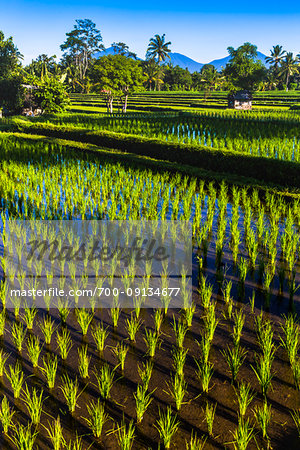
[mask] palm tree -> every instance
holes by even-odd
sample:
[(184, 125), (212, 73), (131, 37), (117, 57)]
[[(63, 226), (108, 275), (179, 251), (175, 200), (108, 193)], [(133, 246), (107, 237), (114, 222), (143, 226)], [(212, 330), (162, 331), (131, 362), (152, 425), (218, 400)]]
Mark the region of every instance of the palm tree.
[(274, 46), (273, 45), (273, 50), (270, 50), (271, 56), (266, 57), (265, 60), (268, 63), (273, 66), (275, 70), (277, 70), (279, 65), (282, 61), (286, 53), (282, 46), (278, 45)]
[(277, 74), (275, 71), (276, 70), (269, 70), (268, 73), (267, 77), (264, 83), (264, 88), (267, 90), (271, 90), (276, 89), (278, 83), (278, 79)]
[(210, 89), (214, 90), (216, 86), (219, 78), (219, 74), (215, 67), (210, 65), (204, 65), (204, 71), (202, 67), (201, 76), (202, 74), (201, 82)]
[(224, 81), (225, 77), (220, 75), (219, 73), (213, 65), (208, 64), (206, 65), (202, 66), (200, 83), (204, 86), (205, 92), (205, 101), (210, 91), (212, 91), (218, 88)]
[(285, 58), (281, 63), (281, 69), (280, 67), (279, 75), (283, 77), (285, 80), (286, 87), (286, 91), (288, 91), (288, 86), (291, 75), (292, 76), (298, 72), (298, 63), (299, 63), (298, 59), (293, 57), (293, 53), (289, 52), (290, 53), (287, 53)]
[(45, 54), (42, 54), (37, 57), (36, 61), (33, 61), (33, 63), (36, 63), (36, 75), (40, 77), (42, 78), (40, 79), (47, 78), (48, 76), (48, 72), (53, 73), (57, 70), (57, 65), (55, 60), (57, 55), (53, 55), (49, 57)]
[(158, 64), (154, 59), (150, 59), (144, 63), (144, 74), (146, 78), (145, 83), (149, 85), (150, 89), (150, 91), (152, 90), (152, 86), (153, 84), (159, 86), (164, 83), (162, 79), (163, 75), (160, 68)]
[(168, 54), (171, 50), (167, 47), (172, 44), (170, 43), (172, 42), (165, 42), (165, 35), (164, 33), (161, 37), (157, 34), (156, 33), (155, 37), (150, 39), (147, 51), (146, 56), (147, 59), (156, 58), (158, 59), (158, 63), (160, 64), (166, 60), (166, 58), (170, 58), (169, 54)]

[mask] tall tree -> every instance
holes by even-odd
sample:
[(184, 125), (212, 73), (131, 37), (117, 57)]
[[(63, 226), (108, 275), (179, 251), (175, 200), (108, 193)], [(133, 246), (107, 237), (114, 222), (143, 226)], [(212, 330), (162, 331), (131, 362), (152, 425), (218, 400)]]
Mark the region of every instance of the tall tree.
[(272, 90), (276, 89), (279, 82), (278, 77), (278, 70), (277, 72), (273, 66), (272, 68), (268, 70), (268, 73), (266, 79), (264, 83), (264, 89), (268, 90)]
[(3, 107), (12, 112), (16, 113), (20, 113), (22, 108), (24, 104), (25, 94), (25, 90), (23, 84), (24, 83), (22, 75), (15, 74), (5, 78), (6, 77), (0, 78), (0, 109)]
[(56, 55), (49, 56), (45, 54), (41, 54), (27, 66), (26, 66), (25, 70), (30, 73), (30, 74), (35, 75), (40, 78), (45, 76), (49, 73), (53, 74), (57, 72), (58, 66), (55, 60), (56, 59)]
[(288, 91), (288, 89), (290, 78), (298, 72), (298, 67), (299, 62), (297, 57), (295, 58), (293, 57), (293, 53), (289, 52), (281, 63), (281, 67), (279, 72), (280, 76), (282, 76), (286, 85), (286, 91)]
[(165, 39), (165, 33), (161, 36), (157, 34), (156, 33), (155, 37), (150, 39), (149, 44), (147, 49), (146, 58), (149, 59), (153, 58), (157, 58), (159, 64), (160, 64), (166, 60), (166, 58), (170, 58), (169, 53), (172, 51), (168, 48), (171, 44), (171, 42), (166, 42)]
[(130, 51), (129, 50), (129, 46), (122, 42), (115, 43), (115, 42), (111, 45), (113, 49), (115, 54), (119, 54), (136, 59), (137, 59), (137, 54)]
[(95, 23), (88, 19), (76, 20), (76, 24), (71, 32), (66, 33), (67, 39), (60, 47), (65, 52), (64, 56), (69, 55), (71, 56), (78, 70), (79, 78), (82, 82), (84, 80), (85, 76), (92, 59), (93, 54), (98, 51), (103, 50), (104, 46), (101, 44), (102, 38), (100, 31), (96, 27)]
[(278, 45), (275, 46), (273, 46), (273, 50), (270, 50), (270, 56), (266, 57), (265, 60), (268, 63), (272, 66), (274, 67), (274, 68), (276, 72), (280, 64), (286, 53), (282, 46)]
[(192, 77), (188, 69), (184, 69), (178, 66), (173, 67), (172, 65), (167, 65), (164, 70), (164, 88), (168, 87), (172, 90), (190, 90), (192, 83)]
[(143, 62), (143, 66), (146, 86), (150, 88), (150, 92), (154, 86), (163, 84), (163, 75), (159, 66), (157, 62), (153, 59), (149, 59), (148, 61)]
[(200, 81), (205, 90), (209, 92), (210, 91), (214, 90), (221, 85), (224, 80), (224, 79), (212, 64), (205, 64), (202, 68), (200, 74), (201, 72), (201, 81)]
[(257, 47), (251, 43), (247, 42), (235, 50), (233, 47), (228, 47), (228, 51), (230, 56), (230, 59), (225, 68), (223, 73), (229, 80), (235, 88), (240, 89), (252, 90), (256, 89), (259, 84), (266, 76), (266, 69), (261, 62), (257, 60)]
[[(165, 33), (161, 36), (157, 34), (154, 37), (150, 39), (147, 50), (146, 55), (146, 60), (152, 59), (157, 60), (159, 66), (161, 66), (161, 63), (166, 61), (167, 57), (170, 61), (170, 55), (168, 54), (172, 51), (168, 48), (171, 44), (171, 41), (166, 42), (165, 37)], [(157, 78), (162, 80), (163, 76), (163, 69), (161, 68)], [(161, 83), (156, 82), (156, 86), (159, 91), (160, 89)]]
[(23, 57), (14, 43), (12, 37), (5, 39), (4, 33), (0, 30), (0, 108), (4, 107), (9, 110), (15, 112), (19, 112), (24, 102), (24, 98), (23, 77), (21, 73), (21, 60)]
[[(30, 88), (26, 93), (25, 104), (27, 103), (27, 107), (31, 109), (36, 108), (41, 108), (43, 112), (52, 113), (60, 113), (64, 112), (70, 103), (69, 96), (67, 92), (67, 87), (65, 83), (67, 76), (67, 70), (62, 73), (60, 67), (58, 71), (53, 57), (47, 57), (47, 55), (40, 55), (35, 62), (38, 64), (39, 71), (29, 71), (25, 77), (25, 83), (29, 85), (33, 85), (34, 89)], [(55, 66), (52, 73), (46, 68), (48, 63), (50, 68), (53, 62)]]
[(23, 59), (23, 55), (18, 51), (18, 49), (13, 42), (13, 38), (11, 37), (5, 39), (4, 33), (0, 30), (0, 78), (5, 77), (5, 78), (12, 74), (20, 65), (20, 60)]
[(34, 93), (34, 97), (37, 102), (44, 112), (51, 113), (60, 113), (64, 112), (70, 103), (69, 97), (66, 90), (64, 83), (65, 76), (57, 77), (59, 76), (51, 75), (39, 80), (35, 83), (38, 89)]
[(97, 88), (96, 89), (104, 94), (106, 98), (108, 112), (113, 112), (113, 101), (115, 97), (123, 99), (123, 111), (126, 112), (128, 97), (133, 90), (138, 90), (143, 88), (144, 78), (142, 68), (139, 62), (122, 55), (108, 55), (100, 58), (96, 61), (91, 68), (89, 75), (91, 80)]

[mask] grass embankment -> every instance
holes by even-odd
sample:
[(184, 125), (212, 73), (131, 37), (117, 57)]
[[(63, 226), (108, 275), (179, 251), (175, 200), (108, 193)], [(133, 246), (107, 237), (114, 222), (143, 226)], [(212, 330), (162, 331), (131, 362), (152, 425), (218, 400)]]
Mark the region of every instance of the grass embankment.
[[(186, 91), (182, 92), (178, 91), (146, 91), (132, 94), (129, 98), (128, 105), (128, 111), (162, 111), (181, 110), (190, 111), (208, 109), (227, 109), (227, 98), (228, 92), (213, 92), (209, 93), (193, 91)], [(293, 104), (299, 104), (300, 98), (300, 91), (292, 91), (288, 92), (282, 91), (271, 91), (267, 92), (255, 92), (253, 98), (253, 110), (288, 110)], [(71, 94), (72, 105), (70, 109), (73, 111), (88, 112), (101, 112), (106, 111), (106, 106), (104, 97), (98, 94)], [(117, 106), (115, 105), (115, 111), (117, 111)]]
[(94, 132), (83, 129), (75, 129), (40, 123), (31, 123), (25, 122), (18, 125), (18, 131), (28, 134), (48, 136), (50, 138), (60, 139), (64, 142), (68, 142), (71, 147), (79, 148), (83, 151), (92, 151), (107, 156), (111, 153), (111, 157), (168, 170), (179, 170), (202, 178), (219, 181), (223, 179), (230, 183), (275, 188), (281, 191), (292, 191), (297, 192), (300, 188), (300, 166), (296, 163), (246, 155), (225, 150), (219, 150), (202, 146), (193, 147), (192, 145), (169, 144), (158, 139), (149, 139), (126, 134), (103, 131)]

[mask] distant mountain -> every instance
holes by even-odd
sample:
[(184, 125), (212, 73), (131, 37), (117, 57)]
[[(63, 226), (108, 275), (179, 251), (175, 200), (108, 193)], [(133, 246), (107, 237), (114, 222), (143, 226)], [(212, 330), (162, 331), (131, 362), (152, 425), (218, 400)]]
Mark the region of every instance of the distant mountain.
[(215, 60), (214, 60), (207, 64), (213, 65), (217, 70), (217, 71), (221, 71), (224, 66), (225, 69), (225, 67), (228, 62), (230, 58), (230, 56), (228, 56), (223, 58)]
[[(223, 66), (225, 68), (226, 65), (229, 61), (230, 57), (228, 54), (228, 56), (221, 59), (214, 60), (209, 63), (209, 64), (214, 65), (215, 68), (219, 71), (221, 71)], [(265, 62), (266, 55), (258, 51), (257, 53), (257, 57), (256, 59), (261, 61), (266, 67), (269, 67), (269, 64)]]
[[(166, 59), (165, 64), (172, 63), (174, 67), (175, 66), (179, 65), (178, 66), (184, 69), (189, 68), (187, 69), (191, 72), (200, 71), (203, 66), (203, 64), (199, 63), (188, 57), (182, 54), (178, 53), (171, 53), (173, 52), (169, 53), (170, 57)], [(102, 57), (103, 56), (112, 55), (116, 54), (112, 46), (108, 48), (100, 52), (95, 53), (93, 56), (96, 58)], [(136, 59), (141, 60), (141, 57)]]
[[(93, 55), (95, 59), (100, 57), (109, 55), (113, 55), (117, 54), (114, 50), (113, 46), (108, 48), (100, 52), (98, 52)], [(138, 57), (135, 59), (140, 60), (142, 59)]]
[(204, 64), (197, 62), (194, 60), (182, 54), (178, 53), (171, 53), (173, 52), (169, 53), (170, 59), (168, 58), (165, 63), (167, 63), (166, 64), (171, 62), (174, 66), (178, 66), (184, 69), (188, 68), (188, 69), (191, 73), (193, 72), (200, 71)]
[[(204, 65), (203, 63), (200, 63), (182, 54), (169, 52), (170, 59), (165, 60), (165, 64), (172, 62), (173, 66), (177, 66), (177, 65), (183, 69), (188, 69), (191, 73), (195, 72), (199, 72)], [(223, 66), (224, 68), (229, 61), (230, 57), (229, 55), (223, 58), (214, 60), (207, 64), (214, 65), (217, 70), (221, 71)], [(97, 58), (108, 55), (115, 54), (113, 47), (111, 47), (99, 52), (94, 54), (94, 57)], [(270, 65), (266, 63), (265, 60), (266, 55), (260, 52), (257, 52), (257, 60), (260, 60), (267, 68)], [(141, 60), (141, 57), (136, 59)]]

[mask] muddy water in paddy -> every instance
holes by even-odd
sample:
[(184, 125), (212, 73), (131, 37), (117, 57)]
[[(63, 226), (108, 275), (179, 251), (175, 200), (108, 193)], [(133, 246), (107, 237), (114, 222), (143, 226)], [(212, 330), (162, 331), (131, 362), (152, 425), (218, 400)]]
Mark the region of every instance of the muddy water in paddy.
[[(251, 417), (253, 422), (253, 408), (263, 402), (258, 382), (251, 366), (255, 365), (254, 353), (259, 351), (254, 325), (254, 318), (266, 304), (266, 297), (258, 267), (252, 272), (248, 271), (244, 287), (239, 284), (237, 267), (233, 264), (231, 251), (229, 247), (229, 228), (232, 206), (228, 202), (226, 236), (221, 264), (216, 268), (215, 244), (218, 227), (217, 221), (218, 211), (216, 206), (206, 259), (201, 248), (194, 247), (193, 299), (196, 309), (192, 325), (185, 337), (184, 347), (188, 349), (184, 373), (188, 387), (183, 406), (177, 414), (180, 426), (172, 441), (172, 448), (185, 449), (185, 441), (189, 439), (192, 431), (207, 437), (206, 448), (223, 448), (231, 443), (238, 419), (238, 404), (226, 362), (220, 351), (232, 344), (233, 320), (224, 317), (225, 307), (220, 288), (223, 277), (233, 282), (232, 294), (234, 301), (233, 311), (243, 308), (246, 318), (240, 343), (248, 352), (238, 375), (238, 381), (244, 380), (250, 383), (256, 394), (245, 417)], [(131, 311), (122, 310), (117, 329), (113, 329), (111, 318), (107, 310), (97, 310), (87, 336), (83, 340), (73, 309), (69, 314), (66, 325), (71, 334), (73, 346), (65, 362), (60, 360), (55, 387), (51, 392), (46, 387), (45, 380), (40, 369), (33, 369), (24, 346), (21, 354), (17, 354), (10, 332), (11, 324), (15, 321), (14, 312), (9, 310), (7, 314), (5, 334), (1, 341), (1, 348), (10, 355), (5, 367), (20, 360), (29, 388), (35, 387), (44, 389), (44, 403), (41, 423), (38, 428), (37, 446), (41, 449), (50, 449), (51, 445), (45, 429), (50, 421), (60, 415), (66, 440), (74, 439), (77, 433), (83, 439), (83, 448), (118, 449), (116, 434), (112, 432), (114, 424), (120, 424), (123, 417), (127, 423), (136, 419), (134, 393), (140, 380), (137, 367), (148, 359), (144, 328), (154, 328), (153, 310), (141, 310), (142, 326), (137, 333), (135, 344), (129, 341), (125, 320), (130, 317)], [(300, 314), (300, 299), (297, 291), (291, 304), (289, 296), (286, 276), (283, 292), (279, 291), (279, 280), (276, 272), (272, 284), (266, 316), (273, 322), (274, 341), (277, 348), (272, 368), (273, 378), (267, 397), (272, 409), (272, 419), (269, 431), (272, 448), (299, 448), (299, 441), (290, 411), (299, 407), (299, 392), (295, 389), (286, 351), (280, 345), (282, 314), (293, 310)], [(163, 409), (170, 404), (175, 414), (174, 403), (167, 392), (173, 365), (172, 350), (176, 343), (171, 323), (174, 316), (179, 319), (180, 311), (169, 310), (162, 325), (161, 345), (153, 358), (154, 368), (148, 390), (153, 393), (153, 399), (141, 423), (136, 426), (134, 449), (158, 449), (159, 435), (154, 425), (158, 417), (159, 408)], [(203, 258), (203, 274), (213, 286), (213, 299), (217, 302), (216, 315), (219, 321), (214, 337), (209, 360), (215, 365), (209, 394), (202, 394), (201, 385), (195, 373), (197, 368), (194, 358), (200, 358), (200, 349), (196, 342), (201, 340), (204, 313), (197, 290), (198, 286), (198, 261), (196, 256)], [(99, 391), (94, 373), (106, 360), (113, 369), (118, 363), (110, 348), (119, 342), (126, 342), (129, 346), (124, 373), (117, 367), (110, 399), (104, 403), (111, 419), (105, 424), (101, 441), (94, 440), (84, 418), (88, 417), (87, 405), (99, 398)], [(61, 387), (63, 374), (67, 374), (73, 379), (78, 376), (81, 394), (74, 415), (69, 415)], [(7, 395), (17, 412), (15, 419), (26, 425), (29, 418), (24, 402), (14, 399), (10, 383), (5, 374), (1, 380), (1, 394)], [(102, 322), (108, 327), (109, 335), (103, 355), (98, 354), (91, 333), (91, 328)], [(87, 344), (90, 358), (90, 379), (86, 380), (80, 379), (78, 368), (78, 348)], [(207, 400), (212, 403), (217, 402), (216, 414), (213, 429), (213, 436), (208, 436), (204, 410)], [(43, 336), (38, 324), (45, 311), (39, 310), (32, 330), (26, 333), (38, 335), (44, 343)], [(59, 355), (54, 334), (51, 345), (43, 347), (39, 361), (48, 353)], [(2, 434), (0, 445), (4, 449), (14, 448), (8, 439)], [(57, 309), (49, 312), (60, 331), (61, 325)], [(255, 438), (259, 448), (267, 448), (257, 428)], [(208, 196), (204, 196), (202, 207), (203, 224), (206, 218)], [(255, 309), (253, 314), (249, 305), (249, 298), (255, 290)], [(244, 211), (240, 208), (239, 226), (242, 239)], [(279, 248), (280, 236), (283, 230), (283, 221), (279, 220), (278, 263), (281, 257)], [(261, 245), (257, 265), (260, 260), (265, 260), (265, 252)], [(247, 252), (242, 244), (238, 255), (247, 257)], [(299, 280), (298, 260), (295, 266), (297, 284)], [(248, 448), (257, 448), (253, 439)], [(270, 225), (266, 214), (266, 228)], [(193, 203), (191, 210), (193, 216), (195, 207)], [(168, 219), (172, 212), (170, 207)], [(184, 211), (181, 204), (179, 210)]]
[[(67, 320), (67, 325), (72, 337), (73, 346), (66, 362), (59, 364), (56, 386), (51, 392), (46, 388), (43, 376), (38, 368), (33, 370), (24, 349), (21, 355), (17, 354), (8, 332), (1, 343), (1, 348), (10, 354), (7, 364), (13, 364), (17, 359), (21, 362), (28, 386), (43, 388), (45, 399), (41, 422), (47, 426), (48, 421), (60, 414), (66, 438), (74, 437), (76, 433), (83, 436), (84, 450), (92, 443), (92, 448), (115, 449), (117, 445), (115, 435), (104, 433), (111, 430), (114, 422), (120, 422), (124, 416), (127, 421), (135, 417), (135, 403), (133, 395), (140, 380), (136, 366), (147, 359), (142, 327), (138, 332), (135, 343), (128, 342), (129, 350), (126, 358), (124, 374), (117, 368), (110, 399), (105, 404), (111, 419), (105, 426), (101, 442), (94, 441), (82, 417), (89, 417), (86, 406), (99, 397), (96, 379), (90, 369), (90, 379), (86, 382), (80, 381), (80, 388), (84, 389), (78, 401), (78, 406), (73, 416), (68, 413), (62, 393), (58, 387), (63, 373), (68, 373), (72, 379), (78, 372), (78, 360), (77, 349), (83, 344), (88, 343), (91, 360), (90, 368), (98, 368), (106, 360), (113, 368), (117, 362), (111, 351), (110, 347), (128, 338), (124, 320), (130, 317), (130, 311), (122, 311), (117, 331), (113, 329), (108, 311), (97, 309), (92, 326), (102, 321), (110, 329), (106, 348), (102, 357), (98, 355), (90, 332), (83, 340), (76, 320), (72, 310)], [(200, 395), (201, 390), (199, 382), (195, 374), (196, 366), (193, 357), (199, 357), (199, 348), (196, 342), (201, 340), (202, 318), (203, 312), (200, 307), (195, 314), (192, 326), (186, 336), (184, 344), (188, 351), (184, 372), (188, 387), (188, 391), (184, 400), (188, 404), (183, 405), (178, 415), (181, 427), (174, 437), (173, 448), (183, 449), (192, 430), (205, 435), (207, 431), (203, 409), (208, 401), (217, 403), (216, 415), (213, 430), (214, 438), (208, 438), (207, 444), (208, 448), (223, 448), (224, 444), (232, 441), (232, 433), (237, 423), (237, 402), (227, 365), (220, 351), (233, 342), (231, 336), (233, 321), (225, 320), (222, 314), (224, 307), (223, 302), (217, 297), (217, 317), (221, 320), (215, 332), (210, 358), (214, 365), (214, 372), (209, 393)], [(272, 407), (272, 421), (269, 432), (273, 448), (299, 448), (299, 440), (289, 410), (299, 408), (299, 393), (294, 388), (292, 375), (287, 356), (282, 348), (277, 349), (274, 360), (272, 388), (268, 393), (268, 400)], [(173, 314), (179, 318), (178, 311), (169, 310), (163, 324), (162, 344), (153, 359), (154, 369), (150, 382), (149, 391), (156, 389), (153, 395), (153, 401), (147, 411), (141, 424), (137, 426), (134, 448), (158, 448), (158, 434), (154, 424), (158, 416), (158, 409), (173, 403), (166, 392), (172, 366), (172, 348), (175, 344), (174, 333), (170, 324)], [(254, 328), (254, 316), (247, 305), (244, 310), (246, 315), (246, 320), (240, 344), (248, 351), (246, 359), (239, 372), (238, 380), (248, 380), (256, 392), (256, 396), (249, 408), (249, 417), (254, 406), (263, 404), (259, 386), (251, 368), (254, 363), (254, 354), (257, 350), (257, 344)], [(18, 420), (24, 423), (28, 421), (28, 414), (23, 402), (19, 400), (14, 401), (12, 391), (5, 375), (1, 381), (1, 393), (7, 396), (18, 412)], [(40, 449), (49, 449), (49, 442), (46, 432), (40, 424), (37, 442)], [(280, 345), (278, 336), (283, 334), (279, 326), (281, 319), (270, 314), (267, 316), (272, 320), (276, 345)], [(144, 326), (153, 327), (153, 318), (150, 310), (141, 310), (141, 316)], [(39, 361), (47, 352), (58, 354), (53, 338), (50, 348), (44, 347)], [(43, 338), (37, 323), (43, 312), (39, 311), (32, 333)], [(61, 323), (56, 311), (51, 311), (51, 315), (59, 328)], [(11, 448), (8, 440), (2, 437), (1, 448)], [(9, 311), (6, 328), (14, 319), (13, 314)], [(257, 434), (256, 438), (261, 449), (265, 444)], [(256, 448), (253, 441), (249, 448)]]
[[(83, 437), (83, 448), (118, 449), (116, 434), (111, 432), (115, 423), (120, 423), (124, 417), (127, 423), (136, 418), (134, 394), (140, 381), (137, 367), (148, 359), (143, 327), (154, 329), (153, 311), (146, 309), (141, 311), (142, 326), (137, 333), (135, 343), (129, 342), (125, 319), (130, 318), (131, 310), (122, 310), (117, 329), (113, 328), (109, 310), (97, 310), (87, 336), (83, 338), (73, 310), (69, 314), (66, 325), (71, 334), (73, 346), (65, 362), (60, 361), (55, 387), (51, 392), (47, 388), (40, 369), (33, 369), (24, 348), (21, 355), (17, 353), (9, 332), (11, 324), (15, 320), (13, 311), (8, 311), (5, 334), (0, 347), (10, 354), (7, 365), (20, 361), (29, 387), (44, 388), (44, 404), (41, 423), (37, 440), (38, 448), (50, 449), (49, 439), (43, 425), (48, 426), (48, 422), (60, 415), (66, 439), (74, 438), (76, 433)], [(220, 289), (221, 280), (216, 275), (214, 243), (212, 239), (203, 268), (203, 273), (214, 286), (213, 299), (217, 302), (216, 315), (219, 321), (214, 337), (210, 357), (214, 370), (209, 394), (201, 394), (201, 385), (195, 373), (197, 367), (194, 358), (199, 358), (201, 352), (196, 342), (201, 340), (204, 313), (197, 290), (198, 284), (198, 262), (194, 251), (193, 299), (197, 307), (190, 330), (186, 334), (184, 345), (188, 350), (184, 372), (188, 387), (183, 406), (177, 414), (180, 425), (179, 431), (174, 435), (171, 448), (184, 449), (192, 431), (207, 437), (206, 448), (223, 448), (233, 440), (232, 432), (236, 429), (238, 404), (228, 367), (220, 351), (232, 344), (233, 320), (223, 317), (226, 308)], [(274, 342), (277, 348), (272, 368), (273, 380), (267, 397), (272, 409), (272, 421), (268, 431), (273, 448), (299, 448), (299, 439), (289, 411), (300, 407), (299, 393), (294, 386), (292, 373), (285, 350), (281, 347), (279, 337), (284, 335), (280, 327), (283, 322), (280, 314), (289, 312), (289, 293), (278, 294), (278, 283), (275, 277), (270, 302), (270, 311), (265, 314), (272, 321), (274, 333)], [(232, 294), (234, 301), (233, 311), (243, 308), (246, 318), (240, 343), (248, 352), (238, 375), (238, 381), (244, 380), (250, 383), (256, 394), (245, 417), (253, 417), (253, 409), (263, 403), (258, 382), (251, 366), (255, 366), (254, 352), (259, 352), (254, 324), (255, 318), (265, 303), (265, 295), (257, 281), (258, 275), (249, 273), (246, 279), (243, 298), (239, 298), (237, 271), (231, 259), (231, 253), (225, 249), (219, 277), (226, 271), (225, 279), (233, 282)], [(153, 400), (144, 416), (142, 423), (136, 426), (134, 449), (157, 449), (159, 444), (158, 432), (154, 425), (158, 417), (159, 408), (164, 409), (169, 403), (174, 409), (174, 403), (167, 391), (173, 364), (172, 349), (176, 344), (172, 325), (173, 316), (180, 318), (180, 310), (169, 310), (162, 325), (161, 345), (153, 359), (154, 367), (148, 390), (153, 393)], [(110, 399), (104, 403), (111, 419), (105, 424), (101, 441), (94, 440), (83, 418), (88, 416), (87, 405), (100, 397), (94, 370), (98, 369), (106, 360), (113, 369), (118, 363), (111, 350), (118, 342), (127, 342), (129, 349), (126, 359), (124, 374), (117, 368)], [(68, 412), (60, 387), (62, 374), (68, 374), (71, 378), (78, 377), (82, 393), (73, 417)], [(5, 375), (1, 381), (1, 393), (7, 396), (18, 412), (18, 420), (25, 424), (28, 420), (28, 414), (23, 401), (13, 399), (13, 391)], [(90, 329), (101, 322), (108, 327), (109, 335), (103, 355), (98, 354)], [(88, 352), (91, 359), (89, 380), (80, 379), (78, 368), (78, 348), (88, 343)], [(207, 401), (217, 405), (212, 437), (208, 437), (204, 411)], [(39, 309), (33, 330), (26, 333), (37, 335), (43, 340), (43, 336), (38, 325), (40, 318), (47, 313)], [(50, 347), (44, 346), (39, 361), (47, 352), (59, 355), (54, 333)], [(49, 312), (59, 331), (62, 327), (57, 309)], [(253, 315), (248, 300), (255, 289), (255, 309)], [(256, 440), (260, 448), (265, 448), (266, 444), (257, 431)], [(12, 448), (8, 439), (2, 436), (1, 448)], [(298, 311), (299, 297), (294, 295), (294, 307)], [(257, 448), (253, 439), (248, 448)]]

